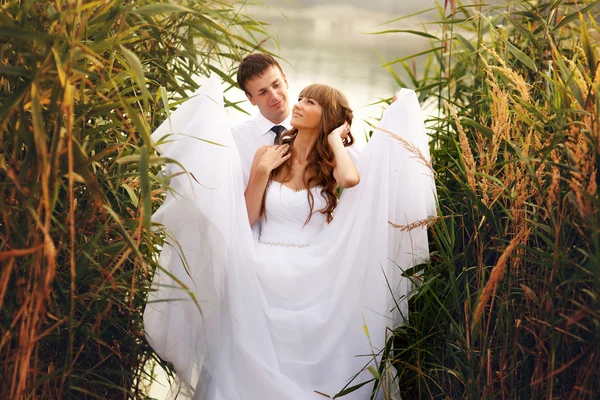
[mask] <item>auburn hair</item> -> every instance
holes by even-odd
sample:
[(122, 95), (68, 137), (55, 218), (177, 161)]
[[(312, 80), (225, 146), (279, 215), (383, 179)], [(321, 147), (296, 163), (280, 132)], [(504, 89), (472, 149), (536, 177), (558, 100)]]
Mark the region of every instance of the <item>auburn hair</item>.
[[(308, 163), (303, 180), (304, 184), (307, 189), (307, 194), (310, 212), (305, 223), (309, 222), (314, 212), (319, 212), (327, 216), (327, 223), (331, 222), (338, 200), (336, 195), (337, 185), (333, 175), (335, 164), (335, 157), (327, 138), (332, 131), (346, 122), (350, 125), (353, 118), (353, 114), (345, 95), (339, 90), (323, 84), (312, 84), (303, 89), (299, 96), (314, 99), (322, 108), (322, 113), (319, 136), (308, 157)], [(289, 180), (292, 174), (292, 159), (290, 158), (271, 172), (269, 182), (279, 175), (282, 182)], [(321, 187), (321, 193), (327, 201), (323, 209), (313, 211), (314, 200), (311, 188), (317, 186)], [(282, 133), (278, 144), (290, 144), (290, 152), (299, 131), (296, 127)], [(344, 146), (349, 146), (355, 142), (350, 132), (343, 140)], [(261, 213), (264, 215), (265, 198), (263, 197)]]

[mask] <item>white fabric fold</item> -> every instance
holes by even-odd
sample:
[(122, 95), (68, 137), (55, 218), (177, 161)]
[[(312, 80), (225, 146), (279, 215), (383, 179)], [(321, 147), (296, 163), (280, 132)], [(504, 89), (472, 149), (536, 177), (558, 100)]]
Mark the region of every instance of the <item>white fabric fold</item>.
[[(185, 103), (152, 136), (155, 141), (172, 131), (171, 142), (157, 145), (164, 156), (178, 160), (187, 172), (171, 178), (172, 191), (152, 220), (162, 225), (170, 238), (159, 259), (163, 269), (157, 271), (144, 317), (147, 340), (162, 358), (173, 363), (179, 378), (196, 391), (195, 398), (212, 400), (323, 399), (316, 391), (332, 395), (337, 393), (366, 365), (373, 365), (379, 361), (375, 355), (383, 348), (392, 328), (401, 323), (411, 289), (411, 281), (402, 275), (403, 271), (428, 258), (427, 231), (422, 227), (406, 231), (389, 224), (409, 225), (435, 215), (435, 189), (431, 170), (388, 131), (415, 145), (426, 162), (429, 154), (423, 119), (415, 93), (409, 90), (400, 91), (398, 100), (389, 107), (372, 138), (359, 157), (360, 185), (344, 191), (331, 223), (327, 225), (315, 214), (308, 228), (303, 226), (308, 211), (304, 193), (270, 187), (268, 193), (269, 216), (262, 226), (272, 243), (279, 230), (286, 241), (310, 244), (306, 247), (289, 247), (256, 243), (249, 226), (243, 194), (244, 187), (239, 157), (228, 126), (218, 79), (211, 78)], [(373, 385), (366, 385), (344, 399), (368, 399)], [(372, 378), (368, 372), (362, 372), (349, 386)], [(178, 167), (170, 166), (170, 173), (179, 172)]]

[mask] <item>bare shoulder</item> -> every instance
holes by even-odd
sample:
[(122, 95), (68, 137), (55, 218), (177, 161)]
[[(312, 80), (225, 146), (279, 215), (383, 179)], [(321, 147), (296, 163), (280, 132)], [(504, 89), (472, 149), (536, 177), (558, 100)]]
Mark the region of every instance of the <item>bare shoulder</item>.
[(270, 146), (264, 145), (266, 146), (262, 146), (257, 149), (254, 156), (253, 164), (256, 164), (261, 158), (263, 156)]
[(262, 157), (270, 146), (262, 146), (257, 149), (257, 150), (254, 157), (251, 168), (251, 175), (254, 170), (260, 161)]
[(265, 146), (260, 146), (257, 150), (255, 154), (255, 157), (260, 157), (272, 146), (264, 145)]

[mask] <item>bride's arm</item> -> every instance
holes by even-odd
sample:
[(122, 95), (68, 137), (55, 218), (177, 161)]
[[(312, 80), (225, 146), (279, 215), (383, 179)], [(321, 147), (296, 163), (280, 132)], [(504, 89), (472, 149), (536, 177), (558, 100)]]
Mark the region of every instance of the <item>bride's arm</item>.
[(360, 181), (360, 177), (359, 173), (342, 141), (342, 135), (345, 129), (349, 129), (346, 123), (332, 131), (328, 136), (328, 141), (334, 153), (336, 164), (333, 173), (334, 178), (339, 186), (343, 188), (350, 188), (357, 185)]
[(259, 219), (261, 211), (262, 202), (271, 172), (289, 158), (292, 152), (288, 153), (289, 145), (278, 145), (274, 146), (264, 146), (259, 148), (255, 154), (250, 173), (250, 177), (245, 192), (245, 198), (249, 221), (251, 226)]

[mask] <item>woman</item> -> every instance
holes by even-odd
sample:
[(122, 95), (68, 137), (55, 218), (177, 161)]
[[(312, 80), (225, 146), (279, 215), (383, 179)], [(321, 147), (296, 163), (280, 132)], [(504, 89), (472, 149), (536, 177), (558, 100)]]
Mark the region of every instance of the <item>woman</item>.
[(359, 174), (345, 147), (351, 145), (353, 140), (349, 127), (353, 117), (346, 98), (341, 92), (326, 85), (314, 84), (304, 89), (292, 111), (292, 130), (283, 134), (280, 140), (281, 145), (261, 147), (256, 153), (251, 170), (245, 197), (250, 222), (253, 226), (265, 212), (265, 191), (271, 180), (296, 192), (305, 191), (310, 212), (305, 221), (311, 221), (315, 198), (312, 188), (318, 188), (318, 203), (324, 200), (325, 206), (318, 211), (326, 216), (327, 222), (331, 221), (333, 211), (337, 203), (336, 187), (349, 188), (359, 183)]
[[(160, 356), (174, 364), (179, 378), (195, 390), (194, 398), (211, 400), (318, 399), (335, 395), (346, 386), (356, 385), (373, 378), (365, 367), (377, 365), (389, 329), (398, 323), (410, 284), (401, 272), (428, 256), (426, 231), (421, 228), (407, 232), (393, 227), (389, 222), (408, 225), (435, 213), (431, 173), (394, 138), (378, 130), (363, 153), (357, 169), (343, 147), (353, 141), (348, 128), (353, 116), (342, 93), (323, 85), (311, 85), (303, 91), (293, 111), (292, 130), (284, 134), (279, 145), (258, 150), (245, 194), (238, 157), (226, 123), (218, 81), (206, 82), (194, 100), (183, 105), (171, 118), (171, 129), (180, 140), (157, 144), (162, 153), (181, 162), (188, 172), (171, 179), (174, 196), (169, 195), (153, 220), (164, 225), (172, 246), (165, 246), (160, 260), (165, 269), (157, 272), (145, 316), (147, 339)], [(425, 158), (429, 157), (421, 114), (413, 92), (402, 90), (400, 99), (385, 114), (381, 125), (415, 143)], [(371, 396), (372, 385), (366, 385), (344, 398), (365, 399)], [(260, 223), (260, 239), (255, 243), (249, 225)], [(164, 125), (153, 135), (156, 140), (169, 131)], [(338, 186), (346, 188), (338, 204), (335, 193)]]

